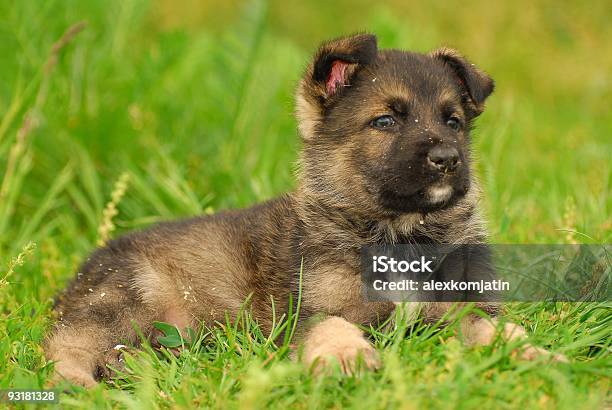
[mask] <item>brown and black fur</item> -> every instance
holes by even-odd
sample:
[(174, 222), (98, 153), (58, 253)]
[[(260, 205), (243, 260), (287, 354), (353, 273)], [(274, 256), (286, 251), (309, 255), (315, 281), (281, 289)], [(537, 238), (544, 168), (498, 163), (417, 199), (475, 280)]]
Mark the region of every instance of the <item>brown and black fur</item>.
[[(290, 296), (297, 297), (299, 271), (303, 260), (302, 320), (322, 313), (328, 318), (308, 329), (302, 329), (305, 362), (324, 368), (331, 358), (339, 361), (345, 371), (351, 372), (357, 356), (363, 356), (368, 367), (378, 366), (376, 352), (353, 323), (367, 325), (387, 319), (397, 307), (392, 303), (364, 302), (360, 291), (359, 250), (363, 245), (422, 242), (447, 243), (482, 243), (486, 236), (478, 210), (479, 187), (470, 171), (470, 130), (474, 119), (483, 111), (485, 99), (493, 92), (493, 80), (451, 49), (441, 49), (426, 55), (396, 50), (378, 50), (375, 36), (364, 34), (331, 41), (320, 47), (297, 90), (297, 114), (302, 143), (297, 191), (248, 209), (222, 212), (215, 215), (162, 224), (121, 237), (93, 253), (56, 304), (60, 319), (45, 344), (48, 358), (56, 361), (57, 374), (73, 382), (89, 386), (106, 373), (107, 364), (113, 364), (117, 357), (114, 345), (139, 341), (135, 328), (151, 336), (153, 321), (164, 321), (182, 327), (214, 324), (237, 314), (244, 301), (250, 296), (252, 312), (263, 328), (269, 331), (272, 324), (271, 298), (279, 314), (287, 311)], [(467, 343), (491, 343), (495, 333), (495, 323), (477, 318), (464, 319), (464, 333)], [(437, 320), (453, 305), (432, 302), (417, 308), (428, 319)], [(523, 337), (522, 328), (509, 324), (504, 331), (505, 337)], [(392, 116), (393, 125), (381, 128), (376, 119), (382, 116)], [(445, 153), (454, 152), (450, 162), (439, 161), (431, 152)], [(479, 306), (493, 315), (498, 306), (483, 304)], [(524, 351), (527, 356), (544, 352), (532, 347)]]

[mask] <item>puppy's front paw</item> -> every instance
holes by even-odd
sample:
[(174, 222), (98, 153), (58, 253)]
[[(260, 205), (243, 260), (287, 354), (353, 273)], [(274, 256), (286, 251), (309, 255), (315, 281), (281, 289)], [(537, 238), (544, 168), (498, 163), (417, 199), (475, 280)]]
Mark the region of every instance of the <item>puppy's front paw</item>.
[[(498, 323), (496, 319), (488, 320), (481, 318), (469, 318), (462, 322), (462, 329), (466, 342), (470, 345), (490, 345), (495, 341)], [(551, 352), (545, 349), (540, 348), (527, 343), (523, 343), (513, 351), (512, 356), (524, 360), (532, 361), (541, 358), (546, 358), (551, 361), (558, 362), (568, 362), (568, 360), (564, 355)], [(524, 328), (514, 323), (506, 323), (503, 327), (501, 334), (504, 340), (508, 341), (525, 340), (527, 336)]]
[(551, 352), (545, 349), (534, 346), (530, 344), (525, 344), (527, 345), (522, 346), (515, 351), (513, 355), (520, 359), (529, 361), (533, 361), (539, 358), (545, 358), (551, 361), (556, 362), (560, 362), (565, 363), (569, 362), (565, 355)]
[(306, 365), (310, 367), (315, 374), (325, 374), (338, 365), (345, 374), (353, 375), (358, 373), (362, 366), (367, 369), (373, 370), (380, 367), (380, 362), (378, 354), (374, 348), (364, 337), (359, 329), (354, 325), (341, 318), (334, 317), (325, 320), (312, 328), (305, 341), (303, 359)]

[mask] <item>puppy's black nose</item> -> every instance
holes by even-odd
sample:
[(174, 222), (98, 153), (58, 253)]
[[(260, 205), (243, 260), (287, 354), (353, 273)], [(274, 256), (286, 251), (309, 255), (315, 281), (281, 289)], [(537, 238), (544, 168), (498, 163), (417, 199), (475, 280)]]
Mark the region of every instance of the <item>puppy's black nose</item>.
[(438, 170), (443, 171), (452, 171), (456, 169), (459, 163), (459, 155), (458, 151), (454, 147), (442, 146), (437, 146), (429, 151), (427, 158), (429, 165)]

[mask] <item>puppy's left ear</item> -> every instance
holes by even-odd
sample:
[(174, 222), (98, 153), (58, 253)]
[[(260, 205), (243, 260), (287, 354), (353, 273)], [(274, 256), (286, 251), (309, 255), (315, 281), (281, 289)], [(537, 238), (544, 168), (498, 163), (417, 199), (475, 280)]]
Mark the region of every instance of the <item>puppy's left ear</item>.
[(455, 50), (447, 48), (440, 48), (430, 53), (431, 57), (441, 62), (451, 69), (455, 75), (459, 83), (465, 90), (469, 98), (468, 105), (475, 117), (481, 114), (484, 109), (484, 103), (487, 98), (494, 90), (494, 81), (483, 71), (479, 69), (468, 61)]

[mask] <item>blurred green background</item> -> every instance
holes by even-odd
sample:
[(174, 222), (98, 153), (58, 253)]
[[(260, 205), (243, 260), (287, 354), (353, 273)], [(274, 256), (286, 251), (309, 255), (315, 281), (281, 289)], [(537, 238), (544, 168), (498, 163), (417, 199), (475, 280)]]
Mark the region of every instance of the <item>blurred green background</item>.
[[(33, 370), (43, 362), (38, 344), (49, 319), (50, 299), (72, 275), (79, 263), (103, 235), (116, 234), (160, 220), (253, 204), (293, 188), (293, 172), (299, 144), (293, 112), (293, 95), (296, 84), (317, 44), (332, 37), (360, 31), (377, 33), (380, 46), (425, 51), (444, 45), (456, 48), (495, 78), (497, 86), (474, 132), (474, 147), (485, 194), (482, 202), (494, 242), (527, 243), (610, 242), (612, 127), (612, 6), (605, 0), (582, 2), (544, 0), (495, 2), (478, 0), (431, 2), (399, 1), (285, 1), (105, 0), (0, 1), (0, 304), (3, 316), (0, 333), (9, 333), (12, 339), (2, 346), (3, 385), (39, 377)], [(121, 175), (130, 175), (124, 195), (116, 195), (117, 214), (105, 232), (103, 212)], [(57, 61), (46, 69), (53, 45), (71, 25), (86, 20), (85, 29), (57, 51)]]
[(444, 44), (458, 49), (494, 77), (498, 85), (477, 128), (475, 146), (486, 194), (484, 206), (489, 216), (493, 240), (509, 242), (557, 242), (566, 236), (557, 230), (566, 228), (583, 232), (598, 242), (608, 240), (610, 232), (611, 83), (612, 62), (609, 2), (570, 2), (546, 1), (490, 2), (474, 1), (425, 3), (396, 1), (382, 3), (338, 1), (283, 2), (120, 1), (2, 2), (0, 108), (3, 120), (0, 129), (0, 170), (25, 115), (35, 102), (50, 47), (70, 25), (85, 19), (88, 27), (60, 52), (58, 64), (49, 76), (47, 99), (35, 109), (37, 125), (26, 140), (32, 159), (9, 208), (6, 204), (0, 214), (1, 246), (22, 246), (37, 230), (31, 220), (63, 169), (67, 174), (48, 208), (39, 216), (59, 220), (47, 232), (52, 235), (60, 228), (71, 243), (77, 236), (92, 243), (101, 212), (118, 175), (127, 170), (136, 177), (120, 207), (117, 223), (126, 229), (156, 219), (198, 213), (205, 208), (242, 207), (292, 188), (292, 169), (298, 144), (292, 112), (294, 87), (313, 50), (321, 42), (332, 37), (363, 30), (377, 33), (381, 46), (427, 51)]

